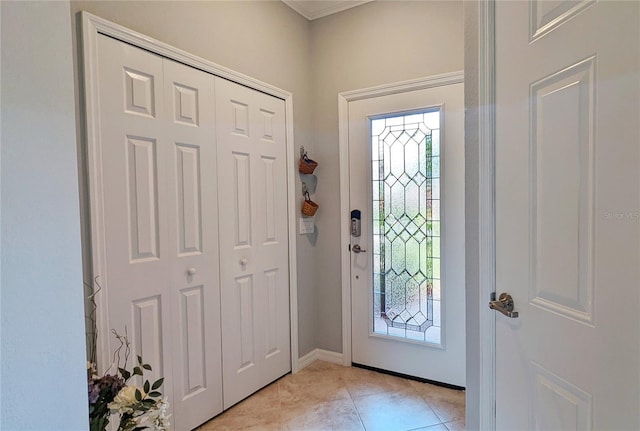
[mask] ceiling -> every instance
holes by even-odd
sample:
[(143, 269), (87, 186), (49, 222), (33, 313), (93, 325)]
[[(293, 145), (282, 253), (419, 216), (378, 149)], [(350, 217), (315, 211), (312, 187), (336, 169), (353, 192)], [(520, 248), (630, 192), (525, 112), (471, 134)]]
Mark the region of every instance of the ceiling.
[(309, 20), (317, 19), (325, 16), (343, 11), (369, 2), (374, 0), (282, 0), (284, 3)]

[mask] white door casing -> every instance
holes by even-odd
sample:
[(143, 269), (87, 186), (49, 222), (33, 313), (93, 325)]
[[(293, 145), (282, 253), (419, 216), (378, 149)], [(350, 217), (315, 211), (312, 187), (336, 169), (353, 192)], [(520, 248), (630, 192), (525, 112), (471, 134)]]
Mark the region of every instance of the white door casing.
[(530, 429), (543, 430), (640, 430), (639, 399), (640, 373), (640, 301), (638, 289), (640, 253), (639, 108), (640, 15), (638, 2), (536, 2), (497, 2), (496, 12), (496, 292), (512, 294), (519, 317), (515, 320), (496, 314), (496, 428), (500, 430)]
[[(222, 411), (218, 262), (216, 168), (201, 169), (201, 165), (216, 167), (213, 76), (103, 36), (99, 36), (99, 56), (103, 166), (107, 264), (103, 296), (108, 301), (107, 326), (123, 334), (126, 328), (132, 347), (132, 359), (138, 354), (153, 367), (149, 380), (166, 377), (163, 392), (169, 397), (175, 428), (191, 429)], [(116, 339), (112, 339), (112, 350), (117, 347)]]
[[(348, 356), (353, 362), (460, 386), (465, 386), (464, 295), (464, 283), (463, 276), (464, 260), (463, 183), (464, 179), (462, 123), (462, 74), (450, 74), (392, 86), (342, 94), (349, 101), (342, 113), (348, 113), (348, 125), (340, 148), (348, 147), (349, 191), (342, 187), (343, 198), (346, 191), (350, 197), (348, 209), (342, 207), (348, 216), (350, 208), (362, 210), (362, 237), (350, 239), (352, 243), (359, 243), (368, 253), (352, 254), (347, 257), (351, 270), (347, 280), (351, 287), (342, 294), (351, 299), (351, 304), (344, 318), (351, 320), (351, 345), (345, 346)], [(407, 112), (430, 107), (440, 108), (442, 115), (442, 136), (443, 214), (447, 214), (443, 223), (442, 242), (443, 257), (442, 270), (443, 295), (442, 302), (442, 346), (428, 345), (414, 342), (399, 342), (383, 336), (373, 334), (370, 312), (372, 308), (371, 279), (371, 182), (369, 118), (380, 114)], [(341, 115), (344, 128), (347, 115)]]
[(289, 335), (289, 283), (286, 202), (286, 169), (285, 111), (283, 101), (216, 77), (216, 95), (217, 129), (219, 184), (220, 220), (222, 311), (224, 403), (226, 409), (291, 370)]

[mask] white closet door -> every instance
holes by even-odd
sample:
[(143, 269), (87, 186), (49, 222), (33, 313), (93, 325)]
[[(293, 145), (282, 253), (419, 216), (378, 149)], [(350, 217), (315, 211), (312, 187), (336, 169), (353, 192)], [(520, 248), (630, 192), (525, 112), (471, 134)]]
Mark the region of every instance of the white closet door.
[(216, 101), (219, 183), (221, 275), (224, 404), (227, 408), (290, 371), (290, 341), (287, 212), (285, 120), (284, 101), (216, 77)]
[[(98, 36), (100, 119), (101, 172), (103, 186), (105, 255), (106, 267), (103, 274), (98, 274), (98, 281), (104, 288), (98, 300), (106, 300), (105, 315), (101, 316), (100, 335), (109, 339), (112, 353), (119, 345), (110, 333), (111, 328), (121, 334), (127, 334), (132, 346), (129, 368), (137, 355), (142, 355), (144, 361), (152, 366), (153, 370), (149, 375), (150, 380), (171, 375), (173, 362), (170, 328), (171, 305), (169, 283), (172, 254), (167, 239), (167, 214), (168, 206), (166, 181), (162, 181), (166, 164), (165, 138), (162, 58), (104, 36)], [(167, 378), (162, 390), (165, 394), (172, 395), (172, 379)], [(110, 364), (100, 364), (104, 369)]]
[(173, 375), (173, 403), (175, 428), (179, 430), (191, 430), (222, 411), (221, 347), (217, 201), (217, 180), (215, 134), (214, 77), (204, 72), (164, 59), (164, 92), (167, 124), (165, 139), (168, 164), (165, 177), (169, 193), (167, 218), (171, 267), (170, 272)]
[[(149, 380), (165, 377), (163, 393), (168, 396), (173, 415), (171, 421), (176, 430), (191, 430), (222, 411), (220, 308), (215, 133), (214, 79), (211, 75), (179, 64), (107, 37), (99, 36), (100, 120), (103, 182), (106, 267), (104, 297), (107, 305), (101, 332), (106, 333), (112, 328), (123, 334), (126, 329), (135, 354), (140, 354), (153, 368)], [(110, 351), (118, 347), (112, 338)]]

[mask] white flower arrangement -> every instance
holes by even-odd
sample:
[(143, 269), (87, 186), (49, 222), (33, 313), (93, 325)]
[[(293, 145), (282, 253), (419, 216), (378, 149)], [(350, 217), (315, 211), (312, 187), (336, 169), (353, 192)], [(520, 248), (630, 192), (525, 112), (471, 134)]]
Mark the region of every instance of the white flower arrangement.
[[(117, 367), (117, 374), (106, 374), (101, 377), (96, 374), (95, 363), (87, 362), (90, 426), (91, 431), (105, 431), (112, 415), (119, 416), (118, 431), (139, 431), (147, 429), (158, 431), (166, 431), (170, 428), (167, 397), (163, 397), (159, 390), (165, 380), (161, 377), (152, 384), (146, 379), (141, 387), (127, 383), (134, 376), (144, 377), (144, 370), (152, 371), (151, 365), (143, 363), (141, 356), (137, 356), (137, 364), (131, 372), (121, 367)], [(114, 362), (118, 365), (120, 361), (120, 349), (125, 348), (125, 365), (127, 362), (130, 351), (128, 337), (119, 335), (114, 331), (112, 331), (121, 344), (114, 357)]]

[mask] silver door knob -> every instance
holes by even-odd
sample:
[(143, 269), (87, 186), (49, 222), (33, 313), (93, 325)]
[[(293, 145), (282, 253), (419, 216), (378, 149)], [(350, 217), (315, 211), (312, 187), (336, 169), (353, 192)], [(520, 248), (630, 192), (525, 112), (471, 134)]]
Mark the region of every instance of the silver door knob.
[(492, 299), (489, 303), (489, 308), (500, 312), (506, 316), (512, 318), (516, 318), (520, 315), (517, 311), (513, 311), (514, 309), (514, 302), (512, 298), (509, 294), (505, 293), (500, 294), (498, 300), (495, 300), (495, 294), (496, 293), (492, 294)]
[(366, 253), (366, 250), (361, 248), (359, 244), (356, 244), (352, 246), (351, 250), (356, 253)]
[(192, 276), (197, 273), (196, 268), (192, 267), (187, 269), (187, 274), (190, 276)]

